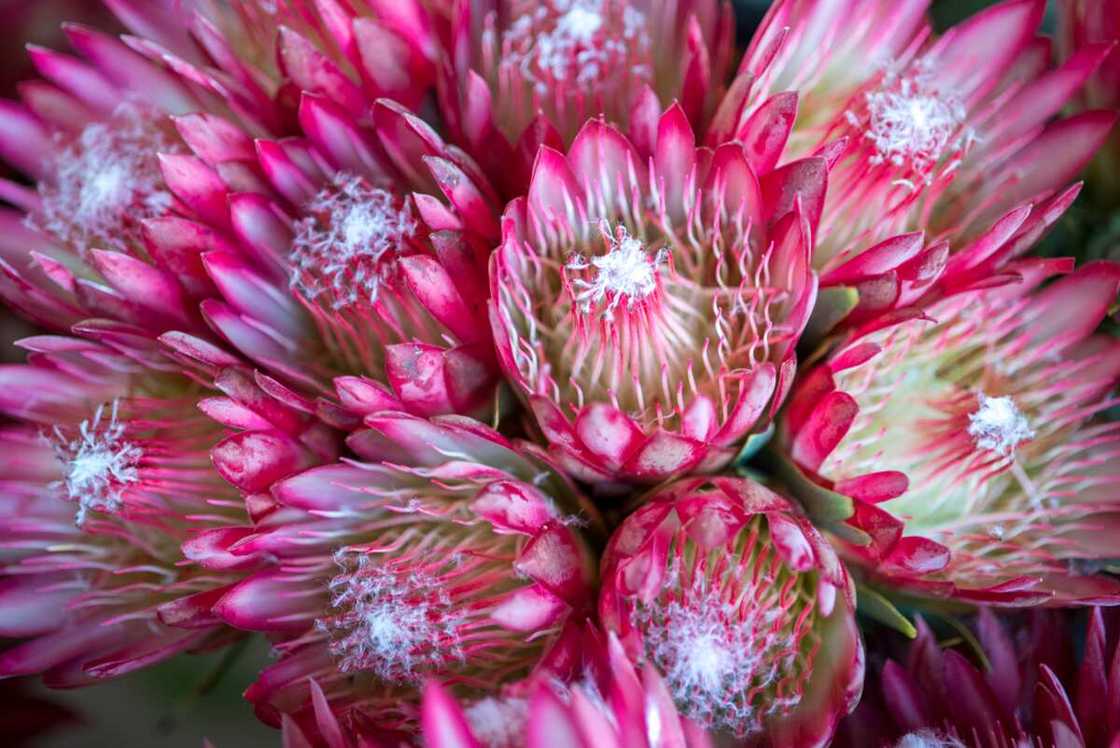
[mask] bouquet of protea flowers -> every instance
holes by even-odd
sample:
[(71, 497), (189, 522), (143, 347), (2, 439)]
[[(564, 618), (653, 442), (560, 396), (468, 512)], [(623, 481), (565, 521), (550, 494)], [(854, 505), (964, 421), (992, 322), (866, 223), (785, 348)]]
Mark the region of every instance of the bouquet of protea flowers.
[(27, 179), (0, 182), (0, 297), (42, 331), (19, 342), (27, 362), (0, 367), (0, 637), (0, 677), (39, 675), (49, 687), (88, 686), (178, 657), (266, 637), (275, 655), (243, 695), (286, 746), (464, 748), (822, 746), (839, 734), (852, 745), (1120, 746), (1120, 656), (1114, 628), (1095, 607), (1080, 664), (1057, 646), (1070, 614), (993, 610), (1120, 605), (1120, 421), (1114, 420), (1120, 344), (1114, 329), (1120, 266), (1034, 251), (1079, 195), (1078, 175), (1110, 137), (1116, 114), (1106, 109), (1113, 32), (1091, 2), (1069, 2), (1060, 61), (1041, 32), (1044, 0), (1004, 0), (949, 28), (933, 28), (927, 0), (777, 0), (751, 40), (736, 40), (732, 6), (720, 0), (103, 0), (129, 34), (66, 26), (75, 55), (33, 46), (28, 53), (41, 75), (0, 106), (0, 155)]

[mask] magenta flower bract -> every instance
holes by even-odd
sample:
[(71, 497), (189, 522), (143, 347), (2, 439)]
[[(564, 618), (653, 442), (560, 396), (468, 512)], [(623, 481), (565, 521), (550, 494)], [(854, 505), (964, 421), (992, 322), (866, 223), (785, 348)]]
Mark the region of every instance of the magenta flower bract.
[(944, 745), (989, 748), (1036, 745), (1069, 748), (1116, 746), (1120, 739), (1120, 651), (1116, 645), (1115, 615), (1094, 607), (1087, 627), (1083, 655), (1075, 659), (1072, 649), (1077, 629), (1053, 612), (1034, 611), (1029, 621), (1011, 628), (983, 607), (974, 627), (981, 663), (960, 648), (943, 648), (925, 622), (919, 622), (917, 638), (906, 648), (903, 660), (888, 659), (869, 682), (867, 698), (842, 726), (837, 746), (897, 745), (902, 746)]
[(838, 721), (858, 703), (863, 677), (863, 649), (854, 617), (854, 588), (833, 550), (789, 501), (747, 478), (689, 478), (655, 491), (615, 532), (604, 556), (600, 614), (605, 628), (617, 632), (628, 653), (638, 662), (650, 662), (662, 672), (667, 689), (683, 713), (702, 726), (767, 745), (796, 746), (826, 745)]
[(421, 681), (437, 676), (464, 693), (486, 694), (506, 680), (527, 675), (570, 613), (591, 608), (592, 563), (574, 525), (595, 520), (576, 493), (533, 447), (515, 445), (478, 423), (455, 416), (429, 420), (386, 412), (366, 417), (366, 427), (348, 437), (349, 447), (366, 461), (325, 465), (280, 482), (272, 490), (274, 506), (255, 526), (209, 538), (214, 555), (276, 560), (234, 587), (215, 605), (215, 613), (238, 628), (273, 632), (282, 637), (280, 661), (263, 672), (247, 694), (265, 720), (279, 721), (281, 712), (297, 715), (307, 706), (309, 676), (315, 679), (343, 720), (372, 720), (386, 728), (403, 728), (415, 721)]
[(845, 342), (799, 382), (780, 428), (781, 450), (807, 476), (801, 487), (809, 509), (843, 539), (850, 556), (891, 583), (924, 593), (1011, 604), (1116, 601), (1120, 588), (1114, 579), (1093, 573), (1116, 554), (1112, 544), (1120, 516), (1116, 494), (1119, 436), (1116, 422), (1098, 419), (1120, 377), (1120, 347), (1114, 339), (1094, 332), (1120, 289), (1120, 264), (1092, 263), (1038, 291), (1037, 285), (1065, 262), (1033, 259), (1019, 264), (1020, 283), (952, 298), (928, 308), (927, 317), (884, 326), (871, 324)]
[(491, 320), (503, 369), (527, 402), (539, 428), (567, 470), (582, 480), (657, 482), (690, 470), (713, 471), (729, 462), (748, 433), (763, 431), (783, 398), (794, 366), (794, 347), (816, 296), (816, 279), (809, 266), (811, 219), (799, 195), (823, 191), (823, 163), (811, 183), (799, 183), (780, 171), (757, 176), (752, 156), (739, 142), (713, 149), (698, 148), (682, 109), (673, 106), (659, 119), (655, 138), (638, 147), (611, 126), (594, 120), (585, 126), (566, 155), (545, 146), (539, 153), (528, 195), (510, 203), (503, 221), (503, 240), (491, 262)]

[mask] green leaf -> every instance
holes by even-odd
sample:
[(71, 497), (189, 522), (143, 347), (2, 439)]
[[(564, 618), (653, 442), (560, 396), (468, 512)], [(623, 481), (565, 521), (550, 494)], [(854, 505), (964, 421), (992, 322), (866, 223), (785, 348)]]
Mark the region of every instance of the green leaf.
[(917, 629), (906, 616), (902, 614), (888, 598), (871, 588), (861, 584), (857, 584), (857, 612), (901, 633), (912, 640), (917, 634)]
[(821, 289), (809, 320), (803, 333), (799, 345), (806, 346), (811, 349), (821, 342), (859, 303), (859, 294), (856, 288), (845, 286), (837, 286)]
[(770, 441), (775, 431), (775, 426), (772, 422), (764, 432), (756, 433), (749, 435), (739, 453), (736, 457), (733, 463), (736, 466), (743, 466), (759, 453)]
[(854, 504), (851, 498), (821, 486), (806, 476), (796, 464), (779, 449), (770, 449), (766, 451), (767, 464), (796, 500), (800, 502), (811, 520), (818, 525), (832, 525), (848, 519), (854, 514)]

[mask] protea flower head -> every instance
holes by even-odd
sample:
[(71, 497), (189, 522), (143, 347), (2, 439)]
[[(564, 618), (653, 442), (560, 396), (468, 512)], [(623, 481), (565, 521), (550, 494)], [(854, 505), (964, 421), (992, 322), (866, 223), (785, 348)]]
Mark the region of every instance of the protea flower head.
[(493, 175), (506, 177), (502, 185), (521, 193), (538, 145), (545, 144), (559, 148), (568, 144), (588, 119), (601, 116), (625, 129), (632, 120), (642, 121), (678, 99), (693, 126), (699, 126), (713, 111), (727, 70), (734, 33), (730, 5), (720, 0), (674, 0), (667, 2), (612, 0), (458, 0), (451, 30), (449, 79), (441, 92), (444, 115), (453, 134)]
[[(247, 135), (199, 118), (181, 124), (196, 155), (181, 157), (167, 174), (173, 189), (192, 210), (194, 231), (218, 237), (213, 249), (203, 254), (204, 267), (221, 295), (200, 305), (207, 321), (233, 348), (287, 384), (314, 395), (334, 395), (361, 414), (382, 409), (405, 409), (424, 415), (486, 411), (497, 383), (497, 365), (485, 316), (485, 264), (488, 248), (498, 235), (495, 199), (469, 158), (446, 146), (422, 120), (386, 99), (372, 106), (377, 129), (358, 128), (347, 112), (323, 97), (305, 93), (298, 109), (304, 137), (252, 142)], [(232, 190), (219, 178), (213, 155), (232, 151), (253, 159), (264, 179), (251, 191)]]
[(1013, 604), (1114, 601), (1120, 589), (1116, 582), (1095, 574), (1117, 556), (1112, 542), (1120, 516), (1115, 490), (1120, 432), (1115, 423), (1093, 418), (1107, 407), (1120, 373), (1120, 347), (1114, 339), (1094, 333), (1120, 288), (1120, 264), (1092, 263), (1042, 289), (1036, 286), (1063, 261), (1036, 260), (1020, 266), (1020, 283), (948, 299), (929, 308), (927, 316), (892, 325), (870, 324), (835, 350), (796, 386), (777, 439), (790, 472), (804, 472), (799, 491), (811, 513), (842, 537), (850, 554), (884, 579), (918, 592)]
[(681, 712), (702, 726), (767, 745), (826, 745), (838, 721), (858, 702), (863, 676), (863, 651), (854, 617), (854, 588), (832, 549), (787, 499), (744, 477), (685, 478), (655, 492), (616, 530), (604, 556), (600, 614), (604, 627), (615, 632), (634, 661), (651, 663), (663, 674), (666, 686)]
[(771, 160), (735, 141), (712, 150), (697, 147), (683, 110), (675, 105), (660, 118), (654, 140), (637, 146), (609, 125), (594, 119), (583, 128), (566, 155), (545, 146), (539, 151), (528, 195), (511, 202), (504, 217), (502, 243), (491, 260), (491, 321), (503, 369), (532, 411), (543, 434), (569, 473), (589, 481), (625, 480), (655, 483), (690, 470), (711, 471), (729, 462), (748, 433), (764, 430), (782, 398), (794, 366), (794, 347), (816, 296), (816, 279), (809, 266), (813, 213), (811, 196), (823, 193), (823, 161), (813, 178), (776, 171), (757, 176), (754, 158)]
[(840, 728), (837, 746), (893, 745), (904, 746), (977, 746), (981, 748), (1007, 748), (1033, 745), (1084, 748), (1091, 746), (1115, 746), (1120, 739), (1120, 656), (1116, 644), (1115, 616), (1094, 607), (1084, 634), (1084, 649), (1079, 661), (1073, 654), (1073, 641), (1082, 631), (1066, 614), (1036, 611), (1025, 621), (1002, 621), (983, 608), (974, 624), (976, 651), (941, 644), (924, 621), (919, 620), (917, 638), (901, 651), (899, 660), (887, 658), (867, 685), (864, 701)]
[(422, 714), (424, 744), (433, 748), (552, 748), (559, 745), (571, 748), (711, 748), (712, 739), (691, 721), (679, 714), (662, 677), (648, 662), (639, 672), (626, 655), (615, 634), (604, 636), (593, 624), (585, 624), (557, 647), (572, 646), (585, 666), (576, 682), (568, 682), (546, 671), (538, 672), (531, 681), (514, 684), (507, 693), (462, 705), (435, 680), (425, 686)]
[(1009, 0), (990, 7), (936, 37), (924, 18), (929, 0), (874, 1), (853, 17), (847, 3), (786, 0), (773, 5), (740, 68), (756, 74), (761, 91), (799, 90), (800, 107), (790, 140), (790, 156), (826, 153), (832, 165), (813, 264), (822, 274), (822, 286), (858, 287), (863, 311), (912, 305), (944, 270), (949, 253), (960, 251), (1016, 209), (1029, 211), (1014, 232), (1002, 237), (1004, 259), (1021, 253), (1064, 212), (1078, 192), (1070, 183), (1107, 137), (1116, 117), (1110, 111), (1091, 111), (1051, 121), (1092, 74), (1109, 50), (1109, 44), (1083, 43), (1060, 68), (1048, 68), (1049, 42), (1036, 34), (1046, 4), (1040, 0)]
[(209, 449), (221, 436), (220, 428), (195, 408), (198, 387), (179, 375), (149, 371), (95, 342), (44, 336), (23, 342), (36, 353), (32, 363), (0, 368), (0, 409), (10, 420), (0, 433), (4, 471), (0, 573), (0, 636), (24, 640), (0, 653), (0, 676), (42, 674), (49, 686), (70, 687), (120, 675), (184, 652), (229, 644), (236, 636), (208, 608), (232, 578), (189, 564), (180, 548), (198, 528), (243, 522), (237, 494), (209, 465)]
[(277, 484), (271, 492), (275, 507), (254, 527), (211, 538), (214, 557), (271, 558), (277, 562), (239, 583), (218, 602), (214, 610), (234, 627), (271, 632), (283, 638), (280, 661), (263, 672), (246, 694), (266, 720), (278, 722), (284, 712), (301, 721), (309, 717), (307, 677), (316, 678), (332, 708), (344, 722), (371, 720), (385, 729), (406, 727), (416, 719), (422, 681), (437, 676), (461, 695), (492, 693), (498, 684), (526, 676), (572, 611), (589, 610), (593, 567), (574, 524), (589, 520), (568, 513), (579, 504), (573, 490), (531, 446), (514, 445), (480, 424), (460, 417), (424, 419), (386, 412), (366, 417), (366, 428), (349, 437), (349, 446), (367, 462), (345, 462), (316, 468)]

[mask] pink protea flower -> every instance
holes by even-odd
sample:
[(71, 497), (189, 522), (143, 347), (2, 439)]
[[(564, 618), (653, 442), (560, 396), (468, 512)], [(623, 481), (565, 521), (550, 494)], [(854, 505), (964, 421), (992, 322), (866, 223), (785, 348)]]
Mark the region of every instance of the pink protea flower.
[(784, 498), (748, 478), (686, 478), (654, 492), (615, 532), (603, 558), (600, 613), (604, 626), (618, 634), (628, 653), (638, 662), (650, 662), (662, 672), (668, 691), (683, 713), (703, 726), (771, 746), (826, 745), (838, 721), (858, 702), (863, 676), (863, 651), (854, 617), (854, 587), (832, 549), (802, 515)]
[(713, 111), (727, 71), (733, 37), (731, 6), (719, 0), (675, 0), (668, 2), (613, 0), (548, 0), (539, 3), (520, 0), (458, 0), (449, 43), (450, 77), (441, 91), (442, 108), (451, 132), (505, 187), (518, 194), (523, 190), (538, 145), (567, 146), (588, 119), (601, 116), (625, 129), (632, 120), (643, 121), (678, 99), (693, 126), (699, 126)]
[(712, 739), (688, 719), (680, 716), (662, 677), (649, 663), (638, 672), (613, 634), (606, 638), (590, 626), (577, 639), (583, 657), (594, 662), (572, 685), (542, 672), (529, 683), (517, 684), (515, 692), (496, 698), (491, 697), (462, 706), (435, 680), (425, 686), (422, 716), (424, 742), (431, 748), (600, 748), (711, 748)]
[(927, 317), (892, 324), (872, 323), (847, 340), (800, 380), (778, 432), (782, 460), (812, 515), (843, 539), (848, 553), (883, 580), (916, 592), (1011, 604), (1116, 601), (1120, 584), (1093, 573), (1116, 552), (1112, 542), (1120, 516), (1115, 490), (1120, 433), (1116, 423), (1093, 418), (1112, 404), (1111, 395), (1120, 376), (1120, 344), (1094, 331), (1115, 300), (1120, 281), (1120, 264), (1092, 263), (1038, 291), (1037, 285), (1065, 262), (1036, 260), (1020, 263), (1021, 283), (948, 299), (929, 308)]
[(1002, 260), (1024, 252), (1067, 208), (1079, 189), (1069, 184), (1105, 140), (1116, 118), (1113, 112), (1093, 111), (1051, 121), (1092, 74), (1109, 50), (1109, 44), (1082, 44), (1060, 68), (1048, 68), (1049, 41), (1035, 34), (1046, 4), (1040, 0), (1010, 0), (986, 9), (937, 38), (924, 18), (928, 0), (873, 2), (853, 17), (847, 4), (809, 0), (784, 0), (775, 4), (753, 41), (740, 70), (757, 74), (756, 89), (772, 92), (795, 88), (802, 100), (790, 141), (790, 156), (826, 153), (832, 165), (813, 263), (822, 273), (822, 287), (845, 286), (857, 288), (861, 313), (913, 305), (945, 269), (949, 253), (960, 251), (1014, 211), (1028, 211), (1015, 231), (1000, 238)]
[[(220, 237), (201, 259), (219, 294), (200, 305), (208, 323), (239, 352), (292, 387), (317, 395), (334, 395), (359, 415), (383, 409), (405, 409), (423, 415), (488, 412), (499, 375), (485, 313), (485, 261), (498, 232), (496, 200), (470, 159), (448, 146), (421, 120), (387, 99), (373, 105), (374, 129), (358, 128), (348, 113), (323, 97), (305, 93), (298, 109), (304, 137), (253, 143), (247, 135), (200, 118), (182, 124), (183, 131), (196, 155), (180, 157), (166, 172), (174, 192), (193, 210), (195, 232)], [(212, 163), (215, 154), (229, 151), (253, 158), (264, 178), (258, 189), (243, 192), (226, 187)]]
[(572, 611), (589, 609), (593, 566), (573, 524), (588, 521), (567, 513), (579, 509), (579, 498), (533, 447), (516, 445), (476, 422), (454, 416), (429, 420), (386, 412), (366, 417), (367, 428), (354, 433), (347, 442), (367, 463), (349, 461), (317, 468), (279, 483), (272, 489), (273, 509), (253, 527), (208, 538), (215, 558), (275, 558), (276, 564), (250, 576), (226, 594), (213, 610), (238, 628), (271, 632), (283, 638), (280, 661), (266, 670), (246, 694), (265, 720), (277, 722), (285, 712), (302, 721), (310, 716), (307, 678), (314, 677), (343, 722), (372, 721), (384, 729), (405, 728), (416, 719), (420, 685), (425, 677), (439, 677), (463, 695), (493, 692), (498, 684), (526, 675)]
[(48, 686), (71, 687), (126, 673), (186, 651), (222, 646), (237, 637), (208, 608), (233, 579), (189, 564), (179, 548), (197, 528), (235, 523), (243, 516), (236, 493), (209, 465), (209, 449), (221, 437), (221, 429), (194, 408), (198, 387), (181, 376), (145, 370), (96, 342), (45, 336), (23, 342), (35, 353), (33, 363), (0, 368), (0, 410), (11, 420), (0, 433), (5, 488), (0, 506), (3, 554), (0, 566), (0, 636), (25, 640), (0, 652), (0, 676), (42, 674)]
[[(113, 336), (116, 346), (127, 344), (150, 353), (151, 339), (170, 328), (206, 334), (206, 327), (197, 307), (199, 300), (215, 293), (199, 262), (198, 254), (218, 239), (186, 223), (181, 216), (186, 207), (175, 191), (190, 193), (199, 186), (182, 187), (183, 175), (175, 169), (188, 150), (176, 127), (199, 120), (212, 129), (232, 128), (235, 106), (200, 85), (167, 72), (114, 38), (85, 27), (67, 26), (66, 33), (85, 60), (32, 46), (30, 56), (45, 79), (25, 82), (20, 88), (21, 102), (0, 102), (0, 155), (37, 183), (34, 190), (12, 183), (4, 183), (1, 196), (14, 207), (0, 210), (1, 293), (10, 306), (49, 330), (68, 330), (88, 319), (83, 334), (93, 337)], [(231, 185), (259, 182), (239, 153), (215, 150), (216, 167)], [(233, 97), (236, 89), (232, 85), (221, 90)], [(264, 104), (248, 108), (264, 113)]]
[(712, 471), (729, 462), (748, 433), (764, 430), (783, 397), (794, 367), (794, 347), (816, 298), (816, 279), (811, 270), (812, 197), (823, 193), (823, 161), (813, 179), (781, 170), (756, 175), (757, 153), (734, 141), (716, 149), (698, 148), (682, 108), (673, 106), (660, 118), (654, 140), (639, 148), (608, 124), (593, 119), (576, 138), (566, 155), (545, 146), (539, 152), (527, 196), (513, 201), (505, 212), (502, 243), (491, 260), (491, 321), (503, 369), (532, 411), (543, 434), (568, 472), (587, 481), (625, 480), (654, 483), (691, 470)]
[(1071, 648), (1079, 629), (1057, 613), (1035, 611), (1030, 620), (1012, 625), (982, 608), (974, 627), (979, 648), (974, 658), (960, 648), (942, 648), (927, 625), (919, 620), (917, 637), (903, 652), (902, 660), (887, 659), (867, 689), (866, 697), (838, 734), (837, 746), (899, 745), (998, 748), (1039, 745), (1078, 748), (1116, 746), (1120, 741), (1120, 653), (1116, 646), (1116, 627), (1108, 625), (1110, 615), (1094, 607), (1086, 630), (1084, 653), (1078, 663)]

